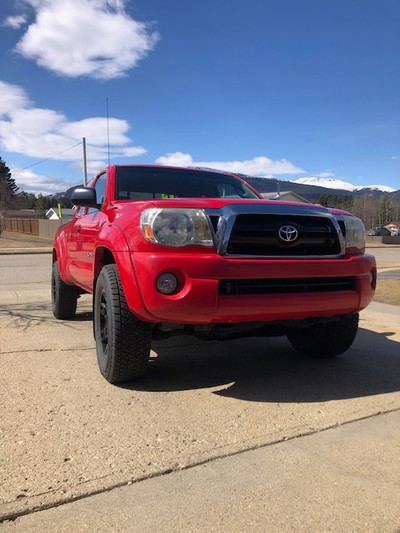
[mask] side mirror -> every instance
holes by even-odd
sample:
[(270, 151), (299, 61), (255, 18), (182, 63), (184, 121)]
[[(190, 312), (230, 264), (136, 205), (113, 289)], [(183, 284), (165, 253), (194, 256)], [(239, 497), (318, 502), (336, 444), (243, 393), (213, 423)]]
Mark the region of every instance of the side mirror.
[(83, 207), (98, 207), (97, 200), (96, 189), (89, 187), (79, 187), (74, 190), (71, 196), (71, 202), (75, 205)]

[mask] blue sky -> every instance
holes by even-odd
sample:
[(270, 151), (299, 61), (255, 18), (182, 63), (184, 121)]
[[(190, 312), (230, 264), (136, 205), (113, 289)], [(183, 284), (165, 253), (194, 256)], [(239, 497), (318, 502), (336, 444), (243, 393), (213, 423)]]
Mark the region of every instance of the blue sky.
[(199, 2), (179, 0), (2, 0), (0, 6), (1, 33), (0, 48), (0, 155), (10, 167), (17, 183), (23, 190), (48, 194), (82, 182), (82, 137), (86, 137), (89, 175), (94, 174), (107, 164), (107, 103), (108, 99), (111, 163), (149, 163), (206, 166), (268, 177), (294, 180), (311, 176), (340, 179), (357, 186), (383, 184), (400, 190), (400, 0), (203, 0)]

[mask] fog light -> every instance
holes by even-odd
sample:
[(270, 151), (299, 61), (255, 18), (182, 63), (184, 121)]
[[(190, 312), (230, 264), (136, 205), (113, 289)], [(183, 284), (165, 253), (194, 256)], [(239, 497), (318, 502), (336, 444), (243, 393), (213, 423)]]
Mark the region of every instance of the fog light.
[(172, 294), (176, 290), (178, 283), (177, 279), (174, 274), (170, 273), (162, 273), (158, 278), (156, 284), (157, 285), (157, 289), (163, 294)]

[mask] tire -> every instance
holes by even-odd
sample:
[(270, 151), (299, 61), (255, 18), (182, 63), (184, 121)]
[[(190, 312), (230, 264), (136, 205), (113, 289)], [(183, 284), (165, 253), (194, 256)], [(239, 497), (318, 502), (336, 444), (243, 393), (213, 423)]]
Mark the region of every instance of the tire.
[(117, 268), (113, 263), (103, 267), (97, 282), (94, 297), (94, 329), (98, 364), (101, 374), (111, 383), (130, 381), (141, 377), (144, 373), (149, 359), (151, 346), (151, 334), (152, 324), (141, 321), (128, 308)]
[(53, 263), (52, 272), (52, 278), (51, 282), (52, 286), (52, 309), (54, 316), (58, 319), (69, 319), (74, 318), (76, 312), (78, 295), (78, 291), (76, 287), (64, 283), (60, 275), (57, 261)]
[(287, 336), (293, 348), (301, 354), (309, 357), (325, 359), (335, 357), (343, 353), (350, 348), (356, 336), (358, 328), (359, 314), (345, 315), (336, 321), (323, 323), (302, 329), (292, 330)]

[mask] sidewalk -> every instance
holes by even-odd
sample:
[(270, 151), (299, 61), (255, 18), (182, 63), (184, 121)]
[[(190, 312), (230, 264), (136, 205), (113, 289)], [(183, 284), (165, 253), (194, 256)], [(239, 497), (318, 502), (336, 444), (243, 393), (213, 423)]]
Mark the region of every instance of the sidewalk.
[(2, 524), (3, 532), (40, 532), (44, 531), (71, 532), (133, 531), (148, 532), (267, 532), (391, 532), (398, 531), (400, 524), (400, 411), (393, 411), (311, 434), (209, 462), (202, 465), (133, 483), (54, 508), (33, 513)]

